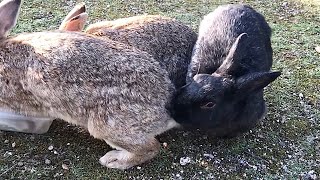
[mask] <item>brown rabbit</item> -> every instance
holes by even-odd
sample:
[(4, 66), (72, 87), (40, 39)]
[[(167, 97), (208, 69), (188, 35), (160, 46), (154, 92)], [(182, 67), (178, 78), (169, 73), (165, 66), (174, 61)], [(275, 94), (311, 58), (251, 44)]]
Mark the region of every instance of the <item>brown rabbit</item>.
[(160, 145), (155, 136), (178, 125), (175, 121), (171, 118), (166, 107), (171, 100), (172, 93), (174, 86), (169, 79), (167, 71), (161, 68), (158, 62), (148, 54), (135, 49), (131, 49), (126, 45), (114, 41), (101, 39), (84, 33), (72, 32), (42, 32), (22, 34), (12, 37), (6, 37), (6, 33), (15, 25), (22, 0), (4, 0), (0, 4), (0, 107), (24, 115), (28, 115), (63, 119), (68, 122), (87, 128), (90, 134), (96, 138), (103, 140), (116, 149), (109, 152), (100, 158), (100, 163), (105, 166), (111, 168), (125, 169), (142, 163), (152, 158), (158, 153)]
[[(104, 21), (91, 24), (85, 31), (86, 33), (121, 42), (137, 48), (146, 52), (153, 56), (160, 64), (163, 67), (169, 72), (169, 76), (176, 87), (180, 87), (184, 85), (188, 67), (191, 59), (192, 51), (194, 45), (197, 39), (197, 34), (188, 26), (180, 22), (170, 18), (157, 15), (143, 15), (126, 18), (123, 18), (112, 21)], [(84, 26), (85, 21), (85, 17), (78, 17), (85, 12), (85, 5), (83, 4), (78, 5), (68, 14), (67, 19), (71, 13), (74, 17), (72, 21), (64, 21), (60, 27), (60, 30), (76, 30), (81, 31)], [(76, 25), (81, 24), (81, 26)]]

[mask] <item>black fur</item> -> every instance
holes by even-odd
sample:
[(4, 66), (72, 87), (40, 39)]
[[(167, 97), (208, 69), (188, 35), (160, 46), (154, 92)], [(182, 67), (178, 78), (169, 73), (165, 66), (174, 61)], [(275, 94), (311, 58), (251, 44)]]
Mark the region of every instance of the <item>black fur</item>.
[(202, 21), (200, 26), (198, 39), (193, 51), (192, 61), (188, 69), (187, 84), (178, 91), (173, 104), (173, 117), (180, 123), (186, 126), (190, 126), (209, 130), (217, 136), (233, 136), (239, 133), (244, 132), (254, 127), (259, 120), (262, 119), (266, 110), (263, 95), (263, 88), (276, 79), (280, 74), (280, 72), (269, 72), (272, 64), (271, 30), (263, 16), (247, 5), (226, 5), (218, 7), (214, 12), (207, 15)]

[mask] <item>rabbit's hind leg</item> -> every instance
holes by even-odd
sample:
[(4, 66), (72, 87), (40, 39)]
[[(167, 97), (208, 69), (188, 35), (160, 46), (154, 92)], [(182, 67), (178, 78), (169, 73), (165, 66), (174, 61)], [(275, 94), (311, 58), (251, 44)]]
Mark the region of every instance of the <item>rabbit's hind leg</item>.
[(142, 163), (151, 159), (158, 154), (160, 147), (160, 143), (154, 137), (150, 138), (140, 136), (135, 138), (131, 137), (123, 137), (123, 139), (115, 138), (117, 139), (111, 139), (105, 140), (108, 144), (116, 149), (108, 152), (104, 156), (100, 158), (99, 162), (104, 166), (109, 167), (107, 168), (127, 169), (133, 166), (138, 165)]

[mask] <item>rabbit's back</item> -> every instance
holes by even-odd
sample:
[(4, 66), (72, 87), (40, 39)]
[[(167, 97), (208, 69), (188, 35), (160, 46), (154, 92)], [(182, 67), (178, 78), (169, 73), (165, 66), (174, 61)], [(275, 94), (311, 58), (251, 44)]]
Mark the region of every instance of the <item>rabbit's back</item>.
[(176, 20), (166, 17), (154, 15), (145, 15), (143, 16), (138, 16), (110, 21), (105, 21), (93, 24), (87, 28), (86, 33), (92, 34), (100, 36), (124, 43), (137, 48), (148, 53), (154, 57), (160, 64), (163, 67), (169, 72), (169, 77), (177, 87), (183, 86), (188, 66), (191, 59), (192, 49), (197, 39), (197, 34), (188, 26)]
[[(133, 121), (140, 118), (132, 118), (144, 109), (146, 115), (151, 114), (158, 115), (166, 113), (164, 108), (170, 99), (173, 88), (169, 79), (166, 71), (162, 69), (158, 63), (150, 57), (150, 55), (141, 51), (131, 49), (125, 45), (111, 41), (106, 41), (83, 34), (79, 33), (43, 32), (22, 35), (12, 38), (4, 42), (0, 45), (3, 49), (7, 49), (10, 55), (9, 59), (3, 59), (1, 64), (5, 67), (1, 72), (3, 79), (9, 79), (13, 85), (2, 87), (1, 98), (8, 102), (5, 92), (13, 86), (22, 88), (21, 93), (16, 95), (16, 107), (11, 107), (23, 109), (19, 103), (21, 101), (26, 100), (24, 105), (32, 107), (34, 111), (38, 110), (48, 112), (50, 116), (59, 115), (64, 119), (73, 123), (86, 126), (88, 116), (101, 116), (115, 119), (120, 122), (131, 124), (141, 122), (130, 122), (129, 115)], [(145, 116), (145, 123), (153, 124), (159, 122), (147, 122), (155, 119)], [(14, 53), (22, 49), (28, 50), (25, 53)], [(128, 112), (132, 114), (121, 114), (121, 112)], [(77, 122), (73, 122), (75, 118)]]
[[(270, 39), (271, 35), (271, 30), (269, 26), (262, 15), (257, 12), (247, 5), (223, 5), (225, 6), (220, 6), (213, 12), (205, 16), (199, 27), (199, 35), (198, 40), (194, 48), (194, 53), (191, 64), (193, 75), (196, 73), (213, 73), (222, 63), (226, 57), (232, 45), (241, 33), (248, 33), (248, 48), (247, 55), (244, 62), (242, 64), (249, 72), (264, 71), (270, 70), (272, 63), (272, 51)], [(188, 73), (189, 77), (192, 74)]]

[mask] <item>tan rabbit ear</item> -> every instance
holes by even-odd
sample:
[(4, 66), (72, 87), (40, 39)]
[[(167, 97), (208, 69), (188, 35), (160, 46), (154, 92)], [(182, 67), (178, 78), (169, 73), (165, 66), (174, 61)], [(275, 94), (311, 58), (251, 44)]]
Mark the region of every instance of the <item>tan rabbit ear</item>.
[(16, 25), (17, 19), (19, 13), (21, 2), (21, 0), (5, 0), (0, 3), (0, 38), (4, 37), (9, 31), (12, 28)]
[(82, 31), (84, 27), (87, 20), (88, 15), (86, 14), (88, 13), (83, 13), (81, 14), (80, 14), (72, 18), (65, 22), (60, 25), (59, 30), (72, 31)]
[[(81, 31), (85, 25), (88, 15), (84, 12), (86, 11), (85, 4), (85, 3), (79, 3), (71, 10), (62, 22), (59, 28), (59, 30), (76, 31)], [(70, 27), (69, 28), (69, 29), (66, 28)]]

